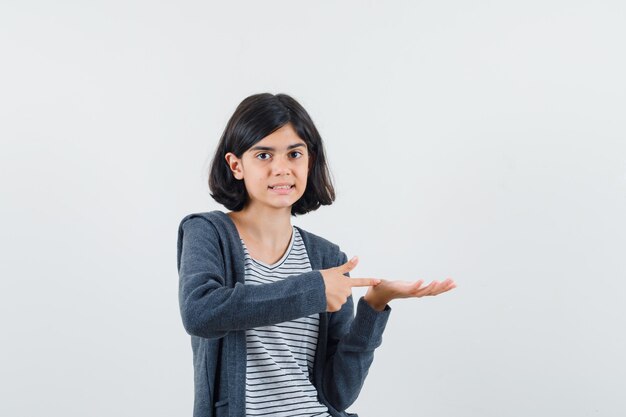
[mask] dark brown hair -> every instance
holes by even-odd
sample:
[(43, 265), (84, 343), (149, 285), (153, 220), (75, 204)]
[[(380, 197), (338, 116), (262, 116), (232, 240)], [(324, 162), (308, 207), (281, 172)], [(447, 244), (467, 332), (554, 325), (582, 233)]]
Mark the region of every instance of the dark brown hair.
[(293, 98), (285, 94), (275, 94), (263, 93), (247, 97), (238, 106), (228, 122), (219, 142), (210, 167), (208, 182), (212, 198), (230, 210), (237, 211), (243, 209), (249, 198), (243, 181), (235, 179), (225, 159), (227, 153), (232, 152), (239, 158), (252, 146), (276, 130), (289, 123), (301, 139), (306, 143), (309, 154), (310, 164), (305, 192), (301, 198), (293, 204), (291, 211), (292, 215), (300, 215), (317, 209), (322, 205), (331, 205), (335, 198), (335, 193), (326, 161), (322, 139), (306, 110)]

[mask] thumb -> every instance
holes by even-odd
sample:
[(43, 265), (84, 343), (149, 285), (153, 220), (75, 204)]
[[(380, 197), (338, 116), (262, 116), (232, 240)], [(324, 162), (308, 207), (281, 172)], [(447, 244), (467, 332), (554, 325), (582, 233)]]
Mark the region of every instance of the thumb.
[(355, 268), (358, 262), (358, 258), (356, 255), (345, 263), (335, 268), (342, 274), (344, 274), (351, 271), (351, 270)]

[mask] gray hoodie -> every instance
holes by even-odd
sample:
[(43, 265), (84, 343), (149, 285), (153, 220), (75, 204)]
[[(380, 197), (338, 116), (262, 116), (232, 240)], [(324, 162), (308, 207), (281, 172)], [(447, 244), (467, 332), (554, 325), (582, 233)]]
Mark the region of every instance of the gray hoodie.
[(182, 220), (178, 229), (177, 262), (179, 277), (179, 302), (183, 325), (191, 337), (193, 356), (195, 394), (193, 417), (245, 416), (246, 341), (245, 329), (270, 325), (318, 313), (320, 318), (317, 349), (311, 379), (318, 392), (318, 400), (327, 406), (333, 417), (355, 415), (344, 412), (356, 399), (361, 389), (373, 358), (374, 349), (382, 343), (382, 335), (390, 313), (389, 305), (381, 313), (373, 309), (361, 298), (358, 303), (355, 317), (352, 296), (338, 312), (326, 313), (325, 287), (320, 270), (344, 264), (348, 259), (336, 244), (297, 227), (302, 237), (313, 270), (278, 282), (254, 286), (245, 285), (244, 252), (237, 229), (228, 215), (220, 211), (188, 214)]

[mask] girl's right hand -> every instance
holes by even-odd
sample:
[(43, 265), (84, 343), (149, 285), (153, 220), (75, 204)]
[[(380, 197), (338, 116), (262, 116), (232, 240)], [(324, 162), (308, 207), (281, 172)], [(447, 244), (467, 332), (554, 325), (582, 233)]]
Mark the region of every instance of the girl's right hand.
[(378, 285), (381, 281), (380, 279), (366, 278), (351, 278), (344, 275), (346, 273), (351, 271), (358, 264), (358, 258), (355, 256), (344, 264), (337, 267), (326, 269), (320, 271), (324, 281), (327, 304), (327, 311), (332, 312), (339, 311), (348, 298), (352, 293), (352, 287), (368, 287)]

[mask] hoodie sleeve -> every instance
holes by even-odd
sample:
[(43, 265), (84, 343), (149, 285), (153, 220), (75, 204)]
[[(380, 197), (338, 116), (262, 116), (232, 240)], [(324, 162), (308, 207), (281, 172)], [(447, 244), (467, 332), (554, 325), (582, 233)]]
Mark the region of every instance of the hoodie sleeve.
[(232, 330), (241, 330), (278, 323), (325, 311), (326, 307), (325, 288), (321, 273), (313, 270), (284, 280), (268, 284), (249, 286), (238, 283), (232, 288), (225, 286), (225, 263), (223, 250), (217, 230), (209, 221), (201, 217), (183, 218), (180, 225), (178, 241), (179, 305), (184, 327), (189, 334), (206, 338), (217, 338), (222, 337)]
[[(349, 298), (340, 311), (333, 313), (329, 319), (327, 354), (323, 380), (323, 388), (326, 399), (336, 410), (341, 411), (346, 410), (358, 397), (374, 357), (374, 351), (382, 342), (382, 335), (392, 309), (387, 305), (382, 312), (375, 311), (362, 297), (358, 300), (356, 316), (353, 317), (354, 306), (352, 297)], [(344, 264), (347, 260), (345, 253), (341, 252), (337, 265)]]

